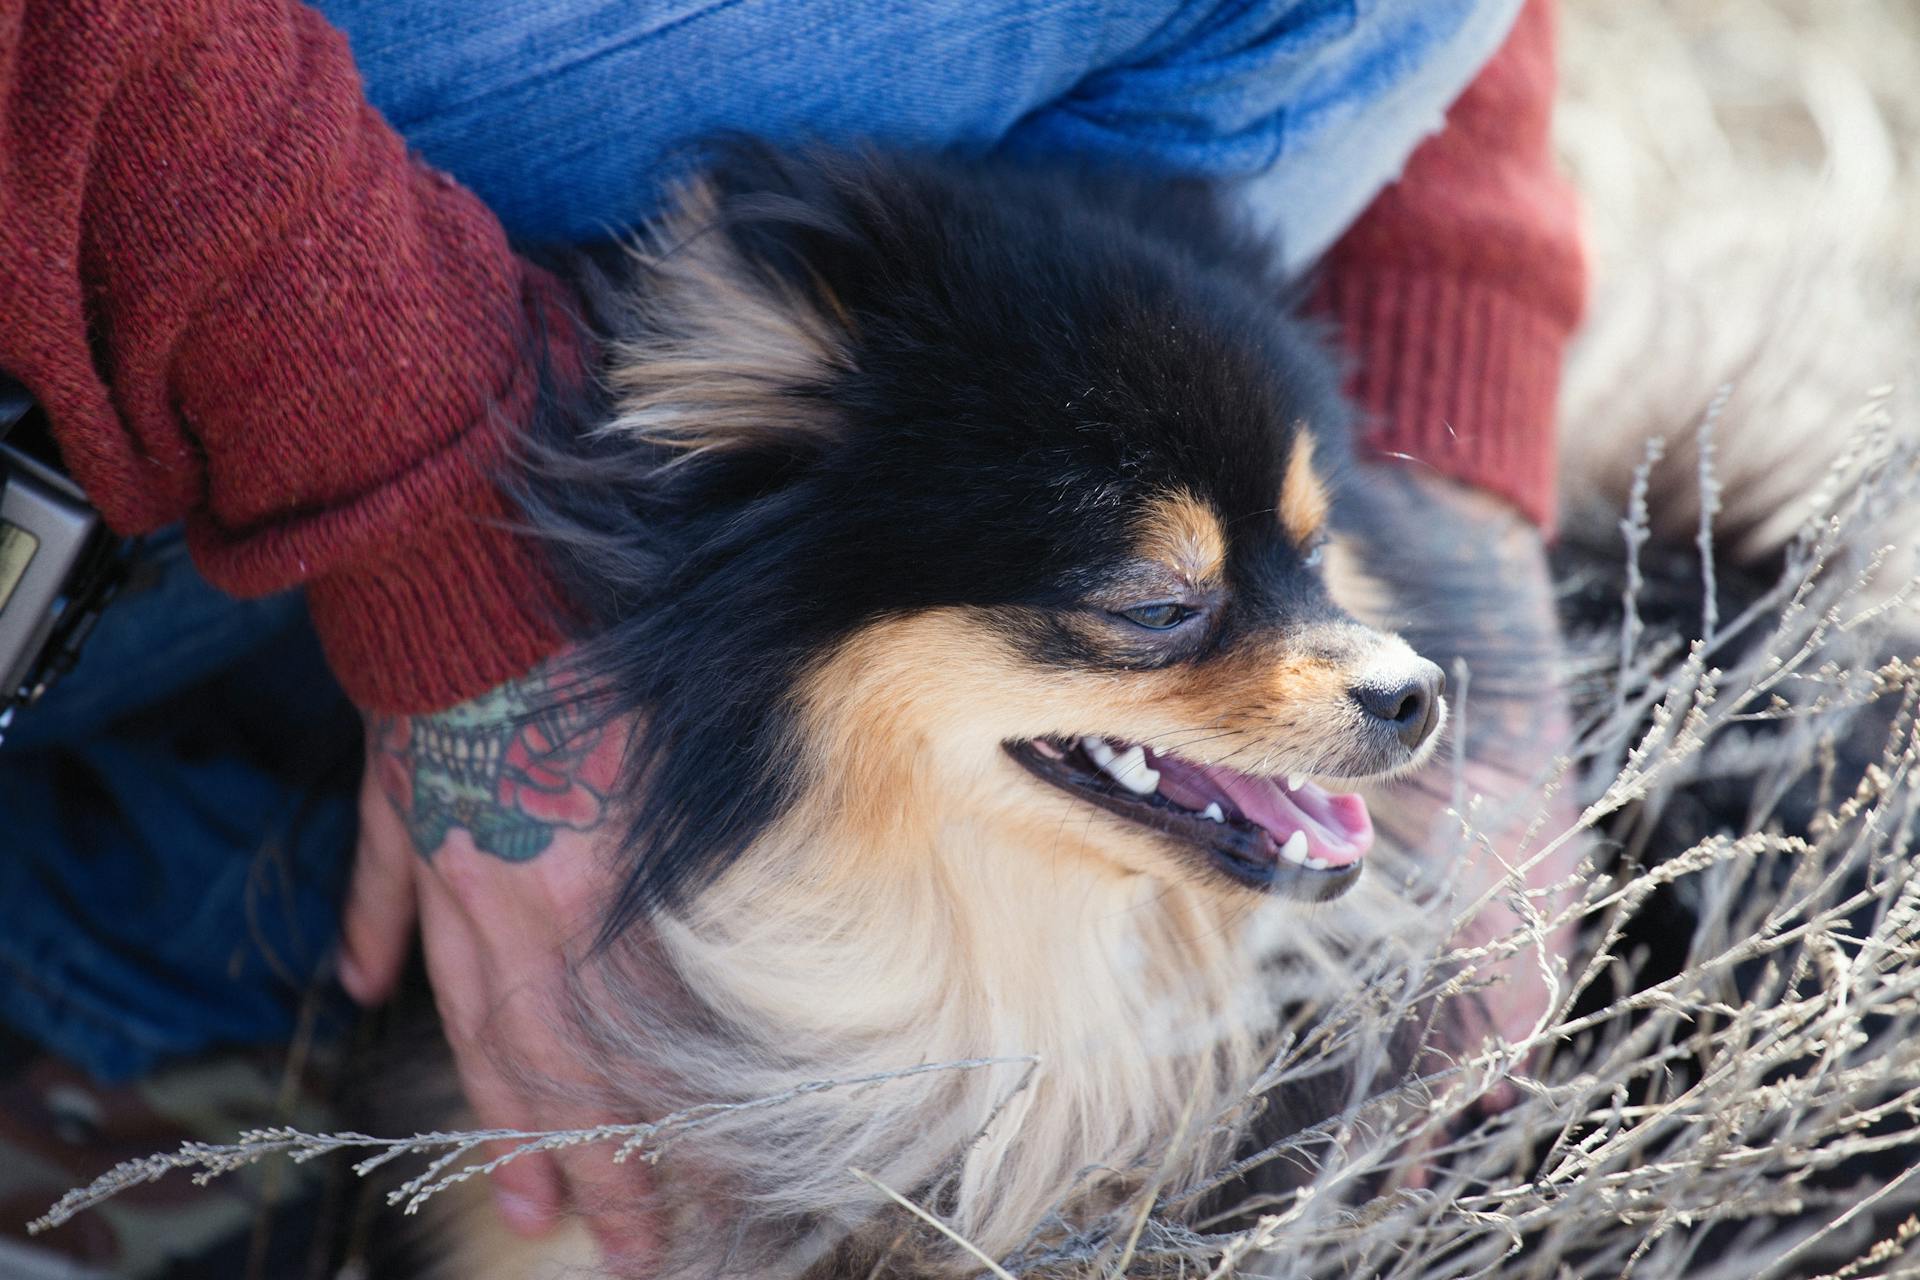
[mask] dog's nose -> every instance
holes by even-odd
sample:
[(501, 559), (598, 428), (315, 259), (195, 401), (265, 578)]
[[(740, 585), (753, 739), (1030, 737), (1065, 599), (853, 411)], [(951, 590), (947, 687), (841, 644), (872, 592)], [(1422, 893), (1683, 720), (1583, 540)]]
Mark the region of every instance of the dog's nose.
[(1431, 735), (1438, 723), (1438, 710), (1445, 683), (1444, 674), (1436, 664), (1421, 658), (1413, 670), (1387, 682), (1355, 684), (1349, 694), (1368, 716), (1392, 732), (1409, 749), (1418, 748)]

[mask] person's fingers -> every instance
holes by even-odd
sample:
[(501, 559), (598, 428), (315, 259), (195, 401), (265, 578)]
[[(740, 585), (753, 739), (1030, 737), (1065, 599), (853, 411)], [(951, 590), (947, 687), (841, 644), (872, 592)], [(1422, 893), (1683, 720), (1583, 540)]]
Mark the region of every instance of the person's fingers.
[[(488, 1046), (494, 1040), (510, 1042), (515, 1038), (496, 1029), (494, 1034), (472, 1033), (480, 1028), (471, 1022), (457, 1028), (442, 998), (443, 1017), (465, 1095), (480, 1128), (531, 1131), (545, 1128), (528, 1101), (507, 1077)], [(496, 1169), (489, 1177), (497, 1207), (510, 1229), (525, 1235), (543, 1235), (554, 1228), (567, 1200), (560, 1170), (551, 1155), (543, 1152), (518, 1156)], [(480, 1157), (489, 1161), (506, 1155), (521, 1145), (520, 1141), (502, 1140), (485, 1144)]]
[(659, 1237), (649, 1210), (643, 1203), (636, 1201), (632, 1206), (606, 1210), (585, 1220), (605, 1262), (610, 1266), (644, 1262), (659, 1255)]
[[(638, 1119), (631, 1115), (609, 1114), (600, 1100), (604, 1095), (590, 1077), (573, 1033), (556, 1016), (563, 970), (534, 965), (526, 987), (519, 989), (513, 1022), (500, 1028), (523, 1048), (524, 1079), (538, 1081), (534, 1091), (520, 1090), (519, 1101), (535, 1108), (541, 1130), (591, 1129)], [(648, 1207), (651, 1199), (650, 1166), (642, 1159), (615, 1160), (621, 1144), (612, 1139), (556, 1150), (554, 1159), (562, 1201), (559, 1208), (585, 1220), (607, 1264), (642, 1261), (653, 1256), (656, 1234)]]
[[(1525, 1053), (1511, 1064), (1517, 1073), (1537, 1070), (1546, 1048), (1531, 1039), (1550, 1022), (1556, 1001), (1564, 999), (1567, 959), (1576, 947), (1578, 931), (1574, 923), (1554, 924), (1576, 898), (1570, 883), (1582, 856), (1579, 842), (1569, 841), (1552, 857), (1535, 860), (1525, 873), (1532, 903), (1525, 916), (1505, 899), (1493, 899), (1463, 931), (1464, 939), (1482, 945), (1521, 937), (1519, 949), (1490, 965), (1487, 975), (1495, 981), (1458, 1014), (1464, 1023), (1477, 1023), (1461, 1036), (1461, 1048), (1470, 1050), (1490, 1038), (1509, 1046), (1527, 1045)], [(1503, 1079), (1492, 1082), (1476, 1105), (1480, 1114), (1495, 1115), (1519, 1104), (1523, 1092), (1511, 1080)], [(1568, 813), (1558, 820), (1569, 826), (1574, 819)]]
[[(453, 1052), (461, 1086), (479, 1128), (530, 1131), (542, 1128), (533, 1106), (510, 1074), (514, 1055), (538, 1039), (529, 1037), (510, 998), (501, 995), (494, 942), (478, 931), (450, 892), (436, 879), (428, 885), (420, 903), (422, 933), (426, 937), (429, 978), (446, 1038)], [(531, 1153), (511, 1159), (489, 1175), (496, 1205), (506, 1225), (519, 1235), (546, 1235), (557, 1224), (566, 1199), (559, 1168), (548, 1153)], [(486, 1161), (505, 1156), (523, 1144), (512, 1139), (487, 1143), (478, 1155)], [(448, 850), (442, 856), (461, 857), (461, 851)]]
[(391, 994), (404, 967), (412, 938), (416, 911), (413, 849), (403, 822), (380, 791), (370, 768), (363, 778), (360, 805), (361, 825), (344, 913), (337, 971), (341, 985), (361, 1005), (379, 1004)]
[[(657, 1235), (649, 1207), (651, 1187), (648, 1164), (636, 1156), (617, 1163), (618, 1142), (606, 1142), (569, 1149), (559, 1154), (562, 1174), (570, 1205), (584, 1217), (606, 1261), (640, 1260), (654, 1256)], [(575, 1123), (587, 1123), (583, 1118), (576, 1118)]]
[[(534, 1237), (548, 1234), (558, 1223), (566, 1198), (562, 1176), (550, 1153), (541, 1152), (522, 1156), (495, 1170), (491, 1177), (495, 1205), (506, 1225), (517, 1234)], [(484, 1154), (490, 1159), (505, 1153), (514, 1144), (489, 1143)]]

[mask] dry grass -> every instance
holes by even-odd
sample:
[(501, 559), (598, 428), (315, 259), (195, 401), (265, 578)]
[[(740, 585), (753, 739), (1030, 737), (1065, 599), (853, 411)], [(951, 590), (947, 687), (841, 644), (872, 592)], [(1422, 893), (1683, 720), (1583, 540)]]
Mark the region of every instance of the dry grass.
[[(1277, 1276), (1609, 1276), (1861, 1274), (1879, 1231), (1904, 1239), (1920, 1192), (1907, 1170), (1920, 1145), (1920, 890), (1911, 861), (1920, 665), (1857, 660), (1885, 644), (1899, 609), (1873, 591), (1877, 556), (1860, 556), (1848, 537), (1912, 491), (1916, 472), (1903, 454), (1845, 497), (1846, 514), (1811, 526), (1782, 589), (1719, 627), (1717, 640), (1674, 648), (1657, 628), (1626, 641), (1625, 700), (1600, 713), (1582, 739), (1582, 760), (1625, 758), (1580, 820), (1633, 852), (1620, 875), (1595, 877), (1578, 907), (1590, 935), (1539, 1043), (1552, 1051), (1542, 1070), (1512, 1076), (1521, 1100), (1491, 1120), (1474, 1115), (1485, 1085), (1536, 1043), (1493, 1044), (1479, 1057), (1353, 1103), (1330, 1123), (1311, 1187), (1272, 1206), (1257, 1229), (1217, 1242), (1165, 1229), (1161, 1272)], [(1751, 799), (1744, 821), (1685, 847), (1658, 848), (1664, 806), (1738, 779)], [(1634, 916), (1661, 894), (1697, 911), (1680, 972), (1634, 991), (1651, 960), (1633, 933)], [(1417, 1017), (1412, 973), (1388, 1002), (1332, 1010), (1330, 1024), (1356, 1046), (1380, 1040), (1392, 1019)], [(1874, 763), (1849, 777), (1837, 763), (1843, 739), (1878, 732)], [(1423, 1187), (1369, 1194), (1371, 1180), (1420, 1164), (1429, 1170)], [(1810, 821), (1778, 822), (1799, 786), (1819, 790)], [(1497, 958), (1455, 954), (1438, 971), (1483, 972)], [(1554, 921), (1542, 920), (1506, 945), (1529, 950)], [(1319, 1047), (1293, 1051), (1303, 1068)]]
[[(1255, 1157), (1309, 1164), (1314, 1174), (1298, 1192), (1235, 1208), (1239, 1230), (1222, 1231), (1192, 1213), (1219, 1180), (1164, 1186), (1098, 1222), (1040, 1237), (1024, 1256), (999, 1262), (1019, 1275), (1134, 1275), (1465, 1277), (1875, 1274), (1918, 1228), (1920, 1136), (1920, 884), (1910, 850), (1920, 803), (1920, 662), (1864, 660), (1892, 645), (1910, 600), (1876, 589), (1882, 559), (1867, 531), (1888, 527), (1920, 478), (1912, 453), (1888, 446), (1883, 415), (1870, 417), (1856, 445), (1867, 451), (1794, 545), (1780, 586), (1716, 626), (1714, 639), (1683, 644), (1626, 608), (1618, 641), (1627, 659), (1561, 771), (1618, 757), (1576, 828), (1608, 832), (1631, 853), (1621, 874), (1593, 876), (1569, 912), (1589, 922), (1590, 943), (1559, 982), (1557, 1009), (1530, 1041), (1497, 1043), (1405, 1082), (1361, 1072), (1347, 1105), (1328, 1121)], [(522, 1138), (528, 1151), (597, 1140), (654, 1152), (708, 1117), (693, 1112), (657, 1124), (555, 1134), (436, 1134), (401, 1140), (274, 1130), (128, 1164), (54, 1208), (49, 1224), (121, 1190), (179, 1168), (212, 1177), (263, 1157), (371, 1149), (365, 1171), (412, 1152), (432, 1159), (391, 1198), (408, 1207), (484, 1168), (472, 1154), (484, 1138)], [(1512, 951), (1536, 951), (1557, 920), (1523, 908), (1529, 927), (1492, 949), (1390, 965), (1278, 1046), (1263, 1088), (1323, 1071), (1331, 1061), (1386, 1062), (1383, 1046), (1437, 994), (1466, 988)], [(1681, 848), (1658, 848), (1664, 808), (1732, 778), (1751, 797), (1742, 823)], [(1632, 922), (1657, 895), (1677, 896), (1698, 913), (1679, 973), (1639, 987), (1649, 962)], [(1518, 1085), (1518, 1103), (1494, 1117), (1478, 1115), (1479, 1099), (1499, 1079)], [(1848, 773), (1845, 746), (1872, 732), (1871, 764)], [(1809, 819), (1788, 823), (1796, 790), (1812, 789)], [(1547, 1053), (1539, 1071), (1515, 1069), (1534, 1050)]]

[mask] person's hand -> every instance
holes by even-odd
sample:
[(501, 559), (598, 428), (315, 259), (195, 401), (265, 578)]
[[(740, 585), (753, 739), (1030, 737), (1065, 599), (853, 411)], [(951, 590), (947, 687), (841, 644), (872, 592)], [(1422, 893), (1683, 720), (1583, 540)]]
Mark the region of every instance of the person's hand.
[[(1462, 746), (1460, 780), (1463, 795), (1484, 797), (1474, 816), (1479, 841), (1456, 867), (1453, 897), (1462, 908), (1482, 903), (1453, 941), (1457, 948), (1485, 947), (1565, 910), (1586, 844), (1576, 838), (1541, 856), (1544, 845), (1573, 826), (1578, 812), (1566, 788), (1547, 798), (1540, 789), (1554, 758), (1569, 747), (1571, 729), (1551, 576), (1540, 532), (1501, 500), (1427, 472), (1377, 465), (1366, 489), (1384, 497), (1368, 515), (1382, 535), (1371, 539), (1399, 562), (1390, 578), (1399, 589), (1400, 630), (1416, 650), (1448, 671), (1454, 714), (1451, 736)], [(1450, 1050), (1471, 1053), (1489, 1031), (1509, 1043), (1523, 1043), (1546, 1019), (1556, 991), (1547, 973), (1564, 970), (1577, 930), (1565, 923), (1505, 960), (1479, 963), (1479, 978), (1492, 982), (1471, 1001), (1458, 1001), (1446, 1020)], [(1397, 806), (1394, 836), (1416, 851), (1459, 847), (1459, 820), (1446, 814), (1454, 799), (1454, 742), (1442, 742), (1440, 753)], [(1511, 1085), (1499, 1085), (1480, 1105), (1497, 1111), (1517, 1100)], [(1526, 908), (1516, 909), (1511, 883), (1516, 871), (1528, 891)]]
[[(609, 800), (618, 773), (622, 735), (615, 728), (591, 725), (575, 706), (550, 706), (552, 684), (543, 670), (463, 705), (432, 714), (373, 719), (361, 796), (361, 830), (345, 917), (339, 973), (347, 992), (364, 1005), (381, 1001), (392, 991), (408, 954), (416, 914), (435, 1000), (470, 1104), (483, 1128), (558, 1129), (637, 1119), (595, 1114), (557, 1100), (568, 1084), (582, 1082), (582, 1067), (565, 1025), (567, 965), (582, 956), (599, 924), (608, 862), (622, 828)], [(584, 1212), (603, 1251), (614, 1257), (645, 1255), (644, 1164), (612, 1162), (613, 1143), (517, 1157), (491, 1174), (496, 1204), (507, 1225), (526, 1235), (544, 1234), (569, 1205)]]

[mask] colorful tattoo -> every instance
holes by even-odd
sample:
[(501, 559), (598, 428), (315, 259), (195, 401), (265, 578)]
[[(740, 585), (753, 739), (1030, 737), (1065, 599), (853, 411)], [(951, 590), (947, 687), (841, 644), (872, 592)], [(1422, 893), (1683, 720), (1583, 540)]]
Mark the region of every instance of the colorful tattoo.
[(527, 861), (548, 849), (558, 829), (591, 830), (603, 821), (618, 771), (619, 743), (575, 700), (556, 700), (549, 674), (538, 669), (526, 678), (507, 683), (477, 699), (443, 711), (410, 717), (382, 717), (375, 729), (382, 788), (408, 825), (418, 852), (430, 861), (455, 827), (468, 831), (477, 849), (508, 861)]

